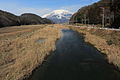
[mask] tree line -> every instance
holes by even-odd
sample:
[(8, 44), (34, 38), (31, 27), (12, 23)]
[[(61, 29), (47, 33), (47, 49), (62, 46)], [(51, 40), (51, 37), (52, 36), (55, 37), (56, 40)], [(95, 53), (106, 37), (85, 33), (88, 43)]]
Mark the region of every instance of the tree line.
[(100, 1), (91, 5), (86, 6), (81, 8), (82, 9), (77, 10), (79, 11), (77, 12), (71, 17), (70, 22), (71, 23), (73, 24), (74, 23), (91, 24), (101, 24), (103, 28), (104, 27), (108, 27), (119, 28), (120, 26), (120, 21), (119, 23), (120, 19), (120, 0), (100, 0)]

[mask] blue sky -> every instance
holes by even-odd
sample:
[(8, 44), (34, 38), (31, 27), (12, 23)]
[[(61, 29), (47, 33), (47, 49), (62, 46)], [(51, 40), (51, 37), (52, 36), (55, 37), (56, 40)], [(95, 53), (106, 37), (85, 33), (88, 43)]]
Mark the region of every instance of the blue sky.
[(89, 5), (95, 2), (100, 1), (98, 0), (0, 0), (0, 10), (8, 11), (9, 12), (13, 13), (17, 15), (19, 15), (23, 13), (34, 13), (41, 16), (50, 12), (54, 10), (61, 9), (69, 10), (70, 11), (74, 13), (75, 12), (79, 9), (84, 6)]

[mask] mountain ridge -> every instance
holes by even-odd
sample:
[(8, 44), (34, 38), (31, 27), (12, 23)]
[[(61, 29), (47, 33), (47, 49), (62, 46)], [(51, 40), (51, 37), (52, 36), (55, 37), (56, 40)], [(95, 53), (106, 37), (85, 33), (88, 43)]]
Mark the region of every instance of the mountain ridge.
[(45, 18), (49, 19), (55, 23), (65, 23), (69, 22), (69, 20), (71, 17), (73, 13), (66, 10), (55, 10), (51, 12), (42, 16), (44, 18)]

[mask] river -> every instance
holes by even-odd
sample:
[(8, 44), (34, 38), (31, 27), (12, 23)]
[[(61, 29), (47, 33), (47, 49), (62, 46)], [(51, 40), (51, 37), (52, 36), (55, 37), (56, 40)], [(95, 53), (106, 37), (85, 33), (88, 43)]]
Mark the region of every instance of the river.
[(79, 34), (76, 32), (71, 30), (65, 29), (63, 31), (62, 29), (63, 35), (60, 40), (57, 41), (56, 46), (56, 50), (53, 52), (51, 54), (41, 66), (33, 72), (33, 74), (27, 79), (30, 80), (120, 80), (120, 74), (114, 66), (109, 64), (106, 59), (106, 56), (101, 53), (95, 48), (91, 45), (85, 42), (84, 43), (84, 39), (82, 35), (83, 34)]

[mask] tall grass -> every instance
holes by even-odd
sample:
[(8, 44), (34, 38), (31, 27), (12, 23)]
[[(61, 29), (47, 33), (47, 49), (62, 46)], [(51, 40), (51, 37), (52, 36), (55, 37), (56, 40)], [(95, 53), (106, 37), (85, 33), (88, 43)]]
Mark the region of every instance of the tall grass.
[[(13, 30), (15, 31), (11, 32), (12, 30), (8, 33), (6, 33), (0, 34), (1, 39), (0, 40), (0, 80), (15, 80), (22, 79), (25, 75), (29, 75), (32, 71), (34, 69), (40, 64), (41, 64), (46, 56), (49, 55), (49, 52), (54, 50), (55, 48), (55, 44), (56, 40), (60, 38), (61, 34), (60, 33), (60, 28), (54, 27), (49, 27), (46, 25), (42, 25), (43, 26), (42, 28), (40, 27), (41, 25), (36, 26), (31, 25), (33, 26), (23, 26), (29, 29), (24, 30), (24, 27), (23, 30), (19, 31)], [(39, 40), (41, 39), (44, 39), (44, 41), (40, 43), (35, 41)], [(13, 37), (16, 36), (16, 35), (20, 35), (22, 36)], [(1, 35), (5, 35), (6, 36), (1, 36)], [(10, 28), (9, 28), (7, 29), (12, 29)], [(13, 36), (12, 37), (8, 37), (11, 36)], [(29, 34), (31, 35), (28, 35)]]

